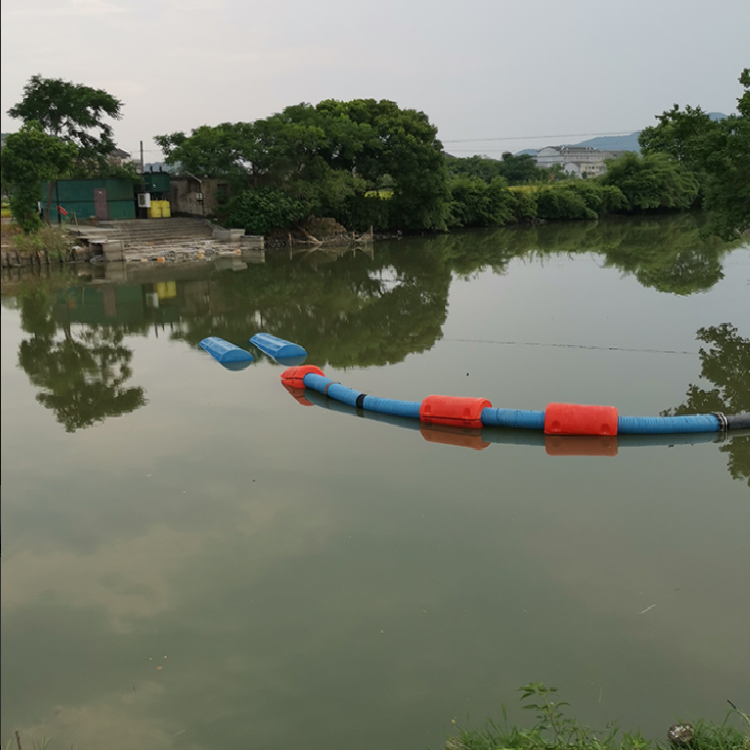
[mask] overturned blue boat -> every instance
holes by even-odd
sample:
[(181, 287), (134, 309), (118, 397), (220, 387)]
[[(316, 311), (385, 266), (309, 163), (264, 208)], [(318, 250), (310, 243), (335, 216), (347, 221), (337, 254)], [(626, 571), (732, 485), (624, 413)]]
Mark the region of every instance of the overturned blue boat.
[(250, 365), (254, 359), (251, 353), (225, 340), (218, 337), (208, 337), (199, 342), (199, 346), (209, 353), (209, 354), (227, 369), (234, 370), (240, 370)]
[(282, 364), (289, 366), (298, 365), (303, 363), (307, 356), (307, 352), (302, 346), (274, 336), (270, 334), (261, 332), (256, 334), (250, 338), (250, 342), (252, 343), (265, 354)]

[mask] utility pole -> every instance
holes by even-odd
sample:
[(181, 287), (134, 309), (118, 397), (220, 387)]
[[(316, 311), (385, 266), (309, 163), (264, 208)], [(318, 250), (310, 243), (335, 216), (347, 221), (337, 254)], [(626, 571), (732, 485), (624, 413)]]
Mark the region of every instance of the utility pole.
[[(145, 172), (144, 157), (143, 142), (141, 139), (140, 144), (140, 155), (141, 177), (141, 192), (145, 194)], [(147, 209), (138, 209), (139, 214), (138, 218), (143, 218), (145, 213), (147, 216)]]

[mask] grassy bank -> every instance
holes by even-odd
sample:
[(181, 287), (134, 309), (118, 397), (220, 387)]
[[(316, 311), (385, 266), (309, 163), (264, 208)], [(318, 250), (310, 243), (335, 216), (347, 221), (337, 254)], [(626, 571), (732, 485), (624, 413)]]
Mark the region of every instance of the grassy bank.
[(648, 740), (638, 732), (623, 731), (614, 723), (601, 731), (585, 726), (567, 714), (568, 703), (557, 698), (557, 690), (536, 682), (519, 688), (524, 709), (534, 712), (535, 720), (529, 729), (509, 725), (504, 707), (502, 711), (502, 721), (487, 720), (480, 729), (459, 729), (459, 734), (448, 738), (445, 745), (446, 750), (558, 750), (562, 748), (576, 748), (596, 750), (653, 750), (671, 748), (686, 748), (690, 750), (750, 750), (750, 717), (732, 704), (724, 722), (719, 724), (697, 720), (691, 723), (681, 721), (665, 728), (664, 739)]

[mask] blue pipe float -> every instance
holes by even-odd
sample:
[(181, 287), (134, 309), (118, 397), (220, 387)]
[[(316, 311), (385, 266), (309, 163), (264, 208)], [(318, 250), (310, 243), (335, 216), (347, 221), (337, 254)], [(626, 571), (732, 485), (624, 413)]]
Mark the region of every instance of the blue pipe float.
[[(709, 433), (659, 434), (646, 435), (622, 434), (615, 436), (567, 436), (545, 435), (542, 430), (505, 428), (494, 426), (478, 429), (426, 424), (414, 418), (363, 410), (333, 399), (314, 389), (298, 389), (287, 386), (288, 391), (304, 406), (316, 406), (332, 411), (391, 425), (420, 433), (425, 441), (482, 450), (492, 444), (516, 445), (544, 447), (549, 455), (586, 455), (615, 456), (618, 448), (688, 445), (725, 441), (725, 434)], [(739, 436), (750, 435), (750, 431), (744, 430)]]
[[(697, 433), (641, 435), (625, 434), (614, 436), (565, 436), (546, 434), (541, 430), (513, 429), (490, 426), (481, 429), (429, 424), (413, 418), (363, 410), (333, 399), (314, 389), (298, 389), (288, 386), (287, 388), (301, 404), (308, 406), (315, 405), (333, 411), (388, 424), (418, 432), (427, 442), (468, 448), (477, 451), (483, 450), (493, 443), (543, 447), (549, 456), (617, 456), (619, 450), (634, 447), (688, 445), (725, 441), (727, 433)], [(750, 437), (750, 430), (733, 434)]]
[(218, 337), (208, 337), (199, 342), (199, 346), (209, 353), (215, 359), (227, 369), (232, 370), (240, 370), (250, 365), (253, 361), (253, 355), (249, 352), (225, 340)]
[(353, 407), (382, 414), (418, 419), (424, 424), (473, 429), (489, 426), (543, 431), (546, 436), (613, 437), (620, 435), (670, 435), (692, 433), (712, 433), (750, 429), (750, 412), (728, 415), (720, 413), (665, 417), (641, 417), (619, 416), (616, 407), (553, 403), (549, 404), (545, 411), (533, 411), (493, 408), (487, 399), (431, 395), (420, 402), (380, 398), (356, 391), (327, 378), (319, 368), (309, 365), (290, 368), (281, 374), (282, 383), (297, 399), (304, 398), (305, 387)]
[(279, 338), (267, 333), (259, 332), (248, 340), (264, 353), (282, 364), (289, 365), (299, 365), (303, 363), (307, 357), (307, 353), (305, 349), (299, 345)]

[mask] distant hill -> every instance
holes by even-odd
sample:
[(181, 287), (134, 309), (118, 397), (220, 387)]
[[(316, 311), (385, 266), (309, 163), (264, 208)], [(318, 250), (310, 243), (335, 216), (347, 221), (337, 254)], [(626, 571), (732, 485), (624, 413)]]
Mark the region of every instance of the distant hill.
[[(593, 138), (574, 144), (553, 144), (556, 145), (562, 145), (586, 147), (590, 147), (602, 150), (613, 150), (632, 151), (639, 152), (640, 148), (638, 142), (638, 137), (641, 131), (637, 131), (631, 134), (619, 136), (602, 136)], [(712, 120), (716, 121), (726, 119), (727, 115), (719, 112), (711, 112), (707, 113)], [(524, 149), (515, 153), (517, 156), (527, 154), (534, 156), (538, 150), (534, 149)]]
[(590, 147), (602, 150), (622, 150), (639, 152), (640, 148), (638, 142), (639, 130), (631, 134), (619, 136), (602, 136), (589, 139), (576, 144), (568, 144), (583, 147)]
[[(602, 136), (589, 139), (579, 143), (569, 144), (553, 144), (571, 146), (590, 147), (602, 150), (613, 150), (632, 151), (639, 152), (638, 138), (640, 131), (637, 131), (631, 134), (619, 136)], [(525, 154), (536, 156), (538, 149), (524, 149), (515, 153), (517, 156)]]

